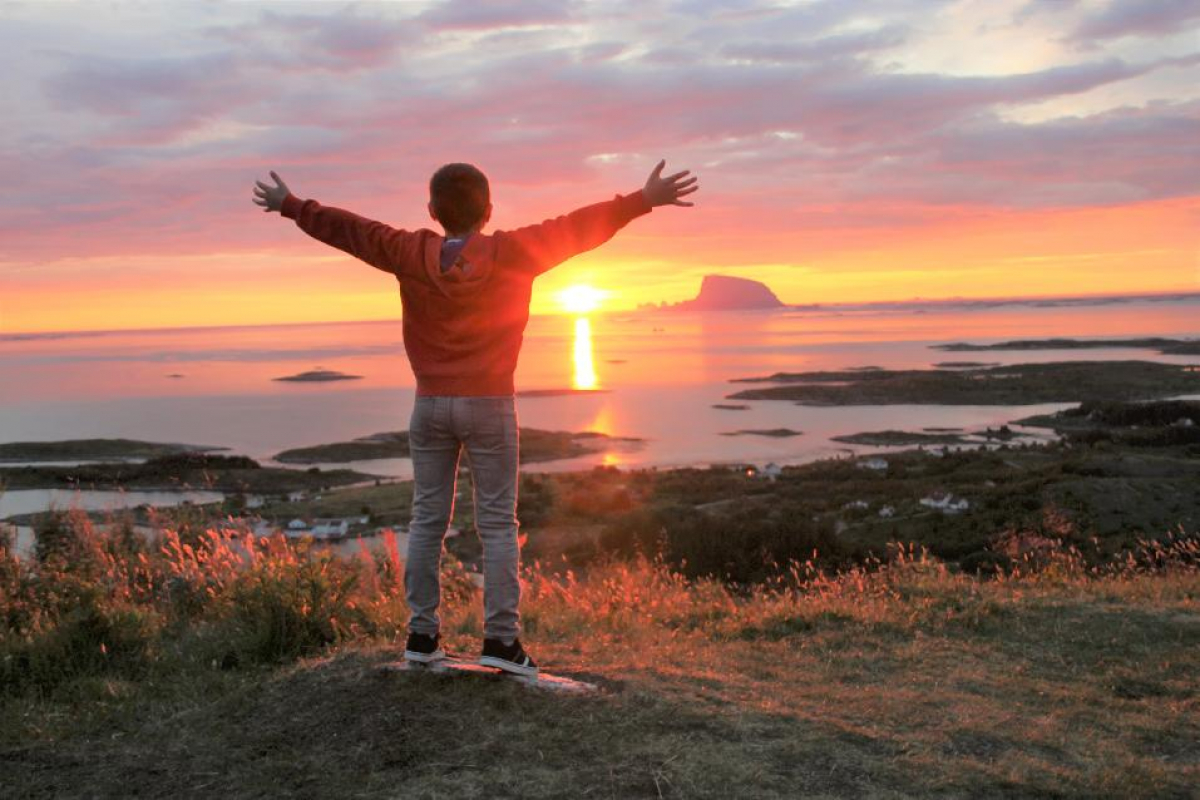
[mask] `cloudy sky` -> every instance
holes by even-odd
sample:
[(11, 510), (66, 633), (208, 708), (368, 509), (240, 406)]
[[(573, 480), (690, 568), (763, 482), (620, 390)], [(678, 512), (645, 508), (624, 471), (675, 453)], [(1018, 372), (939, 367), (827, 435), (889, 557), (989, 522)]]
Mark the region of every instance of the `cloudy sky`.
[(702, 176), (695, 209), (656, 209), (603, 248), (550, 272), (538, 281), (534, 311), (553, 312), (558, 291), (581, 282), (609, 291), (611, 308), (689, 297), (709, 271), (758, 278), (791, 303), (1200, 290), (1200, 4), (1194, 0), (879, 0), (555, 2), (6, 2), (0, 8), (0, 331), (57, 330), (397, 317), (399, 301), (394, 279), (307, 239), (290, 222), (259, 212), (250, 202), (253, 178), (277, 169), (296, 193), (407, 228), (431, 226), (425, 212), (427, 176), (446, 161), (474, 161), (493, 179), (494, 228), (518, 226), (639, 188), (658, 157)]

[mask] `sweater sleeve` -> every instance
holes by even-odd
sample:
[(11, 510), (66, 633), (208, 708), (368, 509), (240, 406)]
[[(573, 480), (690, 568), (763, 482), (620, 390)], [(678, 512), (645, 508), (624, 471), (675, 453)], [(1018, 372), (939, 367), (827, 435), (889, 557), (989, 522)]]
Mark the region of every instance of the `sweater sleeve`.
[(496, 236), (502, 243), (501, 259), (537, 276), (574, 256), (592, 249), (609, 240), (619, 230), (635, 218), (650, 212), (651, 207), (641, 191), (626, 195), (618, 195), (612, 200), (587, 206), (565, 215), (536, 224), (505, 232), (497, 232)]
[(314, 200), (301, 200), (290, 193), (284, 200), (281, 207), (282, 216), (293, 219), (299, 228), (312, 237), (347, 253), (380, 270), (400, 276), (411, 274), (420, 268), (420, 238), (418, 234), (393, 228), (383, 223), (368, 219), (339, 208), (323, 206)]

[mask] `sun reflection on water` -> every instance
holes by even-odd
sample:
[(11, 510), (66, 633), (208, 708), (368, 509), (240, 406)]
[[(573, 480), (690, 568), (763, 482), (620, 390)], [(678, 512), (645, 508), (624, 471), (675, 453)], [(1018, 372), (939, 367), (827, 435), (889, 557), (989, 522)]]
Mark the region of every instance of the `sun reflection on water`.
[(573, 382), (573, 389), (595, 389), (598, 384), (597, 376), (595, 370), (592, 336), (590, 321), (587, 317), (578, 317), (575, 321), (573, 356), (574, 367)]

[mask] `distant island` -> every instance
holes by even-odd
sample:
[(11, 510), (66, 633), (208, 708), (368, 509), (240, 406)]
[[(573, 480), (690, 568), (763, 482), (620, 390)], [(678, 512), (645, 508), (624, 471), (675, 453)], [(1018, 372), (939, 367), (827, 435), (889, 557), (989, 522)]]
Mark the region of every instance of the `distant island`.
[(85, 461), (123, 461), (152, 458), (185, 453), (206, 453), (229, 449), (224, 447), (175, 443), (162, 443), (120, 438), (94, 438), (50, 441), (24, 441), (0, 443), (0, 462)]
[[(1115, 348), (1152, 349), (1166, 355), (1200, 355), (1200, 340), (1153, 337), (1123, 339), (1081, 339), (1061, 338), (1018, 340), (987, 344), (977, 344), (958, 342), (930, 346), (934, 349), (955, 352), (1043, 350), (1108, 349)], [(973, 364), (976, 362), (960, 362), (964, 364)]]
[(360, 379), (364, 376), (348, 374), (333, 370), (316, 369), (292, 375), (274, 378), (272, 380), (276, 381), (297, 382), (323, 382)]
[(704, 276), (699, 293), (694, 299), (672, 304), (648, 304), (638, 307), (646, 310), (701, 311), (770, 309), (781, 308), (785, 306), (767, 285), (759, 281), (729, 276), (712, 274)]
[(553, 388), (535, 389), (519, 390), (515, 392), (516, 396), (527, 398), (535, 398), (569, 396), (582, 395), (607, 394), (612, 390), (604, 389)]
[(834, 406), (913, 404), (932, 405), (1018, 405), (1099, 400), (1146, 400), (1200, 392), (1200, 367), (1139, 361), (1085, 361), (1020, 364), (985, 368), (949, 370), (814, 371), (738, 379), (732, 383), (775, 384), (728, 394), (730, 400), (787, 400), (801, 405)]
[(803, 435), (802, 431), (798, 431), (787, 428), (775, 428), (773, 429), (743, 429), (727, 432), (722, 432), (720, 435), (729, 437), (750, 435), (777, 438), (785, 438)]

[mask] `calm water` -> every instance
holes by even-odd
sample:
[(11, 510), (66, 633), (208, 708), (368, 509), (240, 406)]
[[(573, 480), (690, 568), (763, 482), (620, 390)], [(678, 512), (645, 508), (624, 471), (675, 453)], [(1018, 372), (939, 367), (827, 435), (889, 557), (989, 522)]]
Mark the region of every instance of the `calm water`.
[[(531, 467), (563, 470), (601, 463), (629, 466), (701, 464), (732, 461), (797, 463), (849, 450), (828, 437), (867, 430), (993, 426), (1056, 406), (914, 406), (810, 408), (783, 402), (752, 401), (748, 412), (712, 409), (739, 388), (729, 380), (775, 372), (856, 367), (925, 368), (945, 359), (1010, 363), (1040, 360), (1133, 358), (1192, 363), (1200, 358), (1168, 357), (1144, 350), (948, 353), (928, 348), (935, 343), (1038, 337), (1200, 336), (1200, 296), (1180, 299), (1089, 303), (1034, 303), (836, 307), (768, 313), (729, 312), (704, 316), (636, 313), (589, 318), (545, 317), (531, 320), (517, 376), (519, 389), (600, 388), (604, 394), (519, 399), (522, 426), (575, 431), (589, 430), (647, 439), (641, 449), (615, 448), (593, 456)], [(406, 428), (414, 397), (414, 380), (403, 353), (399, 321), (25, 336), (0, 333), (0, 441), (117, 437), (221, 446), (266, 462), (279, 450)], [(363, 376), (362, 380), (327, 383), (286, 383), (270, 379), (319, 367)], [(805, 435), (786, 439), (719, 435), (737, 429), (782, 427), (803, 431)], [(407, 458), (352, 465), (370, 473), (409, 477)]]

